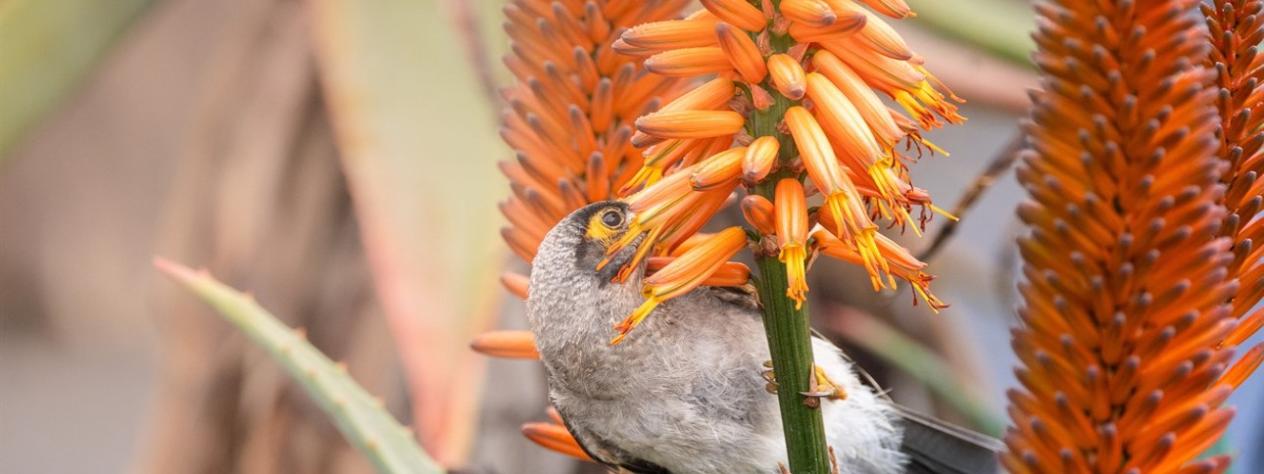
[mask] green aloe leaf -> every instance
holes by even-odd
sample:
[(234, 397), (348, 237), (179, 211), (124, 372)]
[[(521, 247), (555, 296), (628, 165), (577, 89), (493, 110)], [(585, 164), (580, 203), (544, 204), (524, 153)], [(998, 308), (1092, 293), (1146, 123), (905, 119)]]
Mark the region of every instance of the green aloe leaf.
[(908, 0), (908, 4), (918, 14), (913, 23), (925, 26), (945, 36), (982, 49), (992, 55), (1023, 65), (1030, 65), (1029, 56), (1036, 46), (1029, 35), (1034, 28), (1034, 13), (1025, 2), (1017, 2), (1010, 0)]
[(131, 22), (151, 4), (151, 0), (117, 0), (108, 2), (87, 0), (0, 0), (0, 160), (30, 126), (52, 109), (92, 68)]
[(381, 401), (368, 393), (348, 375), (344, 366), (335, 363), (310, 344), (301, 331), (288, 327), (260, 306), (254, 299), (219, 282), (205, 272), (198, 272), (164, 259), (155, 259), (155, 266), (211, 306), (225, 319), (237, 327), (257, 345), (267, 351), (307, 392), (334, 421), (341, 433), (372, 462), (380, 473), (439, 473), (444, 472), (417, 444), (412, 431), (398, 423), (382, 406)]
[[(468, 349), (468, 340), (493, 326), (501, 294), (496, 279), (504, 258), (496, 203), (508, 190), (494, 163), (509, 153), (497, 135), (496, 116), (485, 87), (472, 69), (463, 38), (470, 33), (454, 24), (453, 12), (458, 3), (435, 0), (314, 0), (309, 3), (320, 75), (376, 288), (408, 378), (415, 426), (423, 446), (444, 466), (463, 465), (470, 451), (478, 417), (477, 409), (486, 361)], [(477, 12), (489, 7), (465, 5)]]

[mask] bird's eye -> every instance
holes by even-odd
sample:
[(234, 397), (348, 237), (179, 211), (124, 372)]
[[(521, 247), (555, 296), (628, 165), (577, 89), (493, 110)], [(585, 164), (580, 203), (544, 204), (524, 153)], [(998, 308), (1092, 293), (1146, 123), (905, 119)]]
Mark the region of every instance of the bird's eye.
[(622, 214), (616, 210), (611, 209), (604, 212), (601, 217), (602, 224), (610, 228), (615, 228), (623, 224), (624, 218)]

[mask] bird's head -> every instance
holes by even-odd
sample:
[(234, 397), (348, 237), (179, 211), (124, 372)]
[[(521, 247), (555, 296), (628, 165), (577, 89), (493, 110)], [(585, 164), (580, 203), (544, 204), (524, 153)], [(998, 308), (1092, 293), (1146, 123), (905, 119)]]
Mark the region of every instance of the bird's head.
[(609, 282), (625, 267), (634, 260), (643, 238), (633, 223), (634, 215), (626, 203), (615, 201), (602, 201), (588, 205), (573, 212), (556, 225), (542, 243), (533, 263), (534, 270), (559, 271), (569, 274), (576, 271), (581, 275), (592, 275), (598, 278), (602, 286)]

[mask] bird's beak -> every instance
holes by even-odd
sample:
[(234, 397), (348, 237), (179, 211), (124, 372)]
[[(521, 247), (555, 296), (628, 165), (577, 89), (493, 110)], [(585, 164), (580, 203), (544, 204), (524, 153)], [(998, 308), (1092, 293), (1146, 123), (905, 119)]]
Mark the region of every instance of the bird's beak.
[[(597, 272), (602, 281), (623, 281), (636, 270), (644, 265), (646, 261), (642, 246), (646, 239), (646, 235), (639, 232), (633, 235), (629, 235), (630, 240), (621, 239), (610, 248), (615, 252), (606, 256), (597, 266)], [(648, 244), (644, 250), (649, 250)]]

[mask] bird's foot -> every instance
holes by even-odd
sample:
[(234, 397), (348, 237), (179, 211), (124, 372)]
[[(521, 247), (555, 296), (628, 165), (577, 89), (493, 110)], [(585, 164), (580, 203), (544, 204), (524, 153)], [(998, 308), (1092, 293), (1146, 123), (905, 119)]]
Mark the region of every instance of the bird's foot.
[(823, 369), (819, 365), (814, 365), (813, 375), (809, 379), (809, 391), (799, 393), (805, 397), (804, 402), (807, 406), (814, 408), (819, 407), (821, 398), (827, 398), (831, 400), (842, 400), (846, 399), (847, 395), (846, 391), (830, 379)]
[[(814, 365), (813, 375), (809, 379), (809, 391), (799, 393), (805, 397), (805, 404), (812, 407), (818, 407), (820, 403), (820, 398), (827, 398), (831, 400), (846, 400), (847, 394), (843, 388), (832, 381), (820, 366)], [(761, 371), (761, 375), (767, 383), (765, 387), (769, 393), (776, 394), (779, 386), (770, 360), (763, 363), (765, 370)]]
[(777, 395), (778, 386), (772, 366), (772, 360), (763, 362), (763, 366), (767, 369), (762, 371), (761, 370), (761, 375), (767, 383), (766, 382), (765, 389), (771, 394)]

